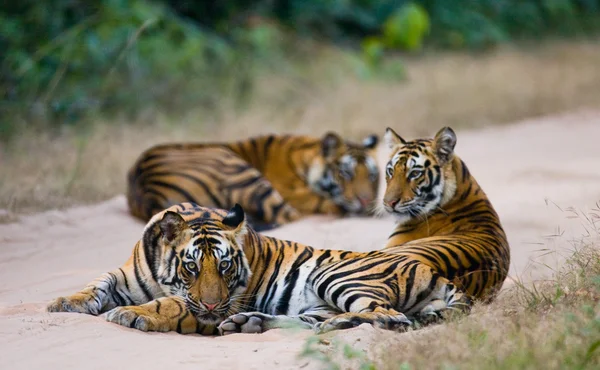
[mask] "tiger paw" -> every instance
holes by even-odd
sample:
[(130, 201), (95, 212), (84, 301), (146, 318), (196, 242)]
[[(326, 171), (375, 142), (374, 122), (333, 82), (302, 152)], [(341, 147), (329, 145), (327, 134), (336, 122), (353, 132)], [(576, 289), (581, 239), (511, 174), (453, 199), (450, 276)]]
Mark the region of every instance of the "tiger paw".
[(226, 319), (220, 324), (218, 328), (220, 335), (225, 335), (237, 333), (263, 333), (263, 326), (267, 317), (266, 315), (259, 313), (239, 313), (231, 316)]
[(165, 332), (170, 331), (170, 326), (168, 320), (139, 306), (124, 306), (120, 307), (117, 307), (106, 313), (106, 320), (113, 323), (147, 332), (148, 331)]
[(66, 312), (81, 313), (95, 315), (99, 314), (101, 308), (91, 294), (76, 294), (66, 297), (61, 297), (57, 298), (48, 304), (46, 308), (48, 312)]
[(393, 315), (384, 314), (376, 312), (368, 312), (366, 313), (344, 313), (333, 317), (327, 320), (315, 324), (314, 329), (318, 334), (320, 334), (335, 330), (340, 330), (352, 328), (366, 323), (371, 324), (375, 327), (391, 330), (403, 330), (413, 324), (404, 314), (400, 313)]
[(430, 325), (439, 323), (443, 321), (443, 317), (440, 313), (431, 311), (433, 312), (420, 312), (411, 317), (413, 321), (413, 328), (418, 329)]

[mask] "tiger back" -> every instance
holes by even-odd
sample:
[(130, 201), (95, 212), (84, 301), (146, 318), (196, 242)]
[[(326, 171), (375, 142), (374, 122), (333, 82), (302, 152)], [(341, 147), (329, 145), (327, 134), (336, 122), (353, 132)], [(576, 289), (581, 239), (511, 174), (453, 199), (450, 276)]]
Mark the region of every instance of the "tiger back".
[(229, 208), (237, 203), (243, 206), (253, 226), (264, 229), (293, 221), (310, 214), (363, 214), (370, 210), (377, 195), (379, 171), (375, 158), (376, 136), (370, 136), (360, 145), (344, 141), (335, 133), (328, 133), (322, 138), (268, 135), (231, 143), (212, 143), (166, 144), (153, 147), (144, 152), (129, 171), (127, 196), (129, 208), (132, 214), (147, 222), (153, 215), (174, 204), (189, 202), (217, 208)]
[(488, 198), (463, 162), (454, 152), (457, 135), (449, 128), (442, 128), (433, 139), (405, 140), (388, 127), (384, 138), (392, 151), (386, 167), (386, 188), (381, 205), (385, 211), (395, 216), (396, 225), (386, 244), (385, 252), (409, 256), (429, 265), (472, 297), (486, 301), (493, 299), (501, 287), (508, 273), (510, 261), (510, 248), (499, 218)]

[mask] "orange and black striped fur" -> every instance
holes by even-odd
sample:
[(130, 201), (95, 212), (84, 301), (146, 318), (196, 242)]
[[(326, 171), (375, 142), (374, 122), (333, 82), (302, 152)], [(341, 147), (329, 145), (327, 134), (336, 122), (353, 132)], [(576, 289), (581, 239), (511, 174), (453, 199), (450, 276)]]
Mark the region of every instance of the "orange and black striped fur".
[(382, 204), (385, 210), (396, 217), (397, 223), (387, 242), (385, 252), (408, 256), (431, 267), (434, 271), (452, 282), (470, 297), (486, 301), (492, 300), (500, 289), (508, 273), (510, 260), (510, 251), (506, 236), (498, 216), (489, 200), (462, 160), (454, 152), (456, 136), (452, 129), (446, 127), (439, 131), (434, 139), (406, 141), (390, 128), (386, 129), (385, 140), (393, 152), (386, 167), (386, 188)]
[(169, 206), (183, 202), (192, 202), (208, 207), (229, 208), (238, 203), (246, 210), (253, 227), (266, 229), (293, 221), (304, 215), (319, 213), (336, 214), (354, 213), (361, 214), (371, 209), (376, 198), (379, 178), (379, 173), (375, 155), (377, 136), (371, 135), (360, 145), (344, 141), (335, 133), (328, 133), (322, 139), (300, 136), (263, 136), (233, 143), (164, 144), (153, 147), (143, 153), (129, 172), (127, 197), (131, 213), (145, 221)]
[(412, 323), (407, 317), (465, 307), (465, 298), (450, 281), (441, 276), (430, 266), (406, 254), (391, 255), (381, 251), (362, 253), (334, 250), (320, 250), (292, 242), (268, 237), (258, 233), (245, 224), (243, 209), (237, 204), (228, 212), (185, 203), (170, 208), (154, 216), (145, 227), (142, 238), (137, 243), (129, 260), (121, 267), (98, 278), (74, 295), (57, 298), (48, 305), (49, 312), (76, 312), (96, 315), (104, 313), (108, 321), (145, 331), (176, 331), (181, 333), (224, 334), (236, 332), (261, 332), (267, 329), (295, 324), (323, 332), (370, 323), (382, 328), (403, 329)]

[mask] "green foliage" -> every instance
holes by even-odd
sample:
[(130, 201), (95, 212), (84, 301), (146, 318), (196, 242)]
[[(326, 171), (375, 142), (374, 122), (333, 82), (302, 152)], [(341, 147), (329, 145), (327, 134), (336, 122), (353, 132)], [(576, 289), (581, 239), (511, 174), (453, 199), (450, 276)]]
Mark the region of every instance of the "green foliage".
[(397, 69), (398, 63), (386, 65), (393, 68), (385, 68), (383, 60), (386, 49), (402, 49), (410, 51), (419, 50), (422, 46), (424, 38), (428, 32), (430, 27), (428, 15), (422, 7), (413, 3), (407, 3), (392, 13), (382, 25), (383, 32), (383, 36), (371, 36), (364, 38), (361, 44), (362, 52), (365, 65), (361, 70), (360, 74), (364, 76), (385, 75), (389, 77), (405, 78), (404, 68)]
[(576, 36), (598, 30), (600, 11), (600, 1), (596, 0), (464, 0), (456, 1), (434, 0), (424, 0), (420, 2), (431, 16), (432, 22), (432, 41), (439, 45), (457, 48), (482, 48), (492, 46), (501, 42), (526, 38), (538, 38), (546, 35), (567, 36)]
[(9, 122), (0, 122), (0, 136), (6, 137), (26, 123), (32, 121), (69, 124), (77, 123), (87, 115), (102, 112), (135, 115), (141, 110), (151, 106), (158, 106), (162, 110), (178, 111), (201, 106), (209, 108), (216, 106), (223, 94), (235, 89), (241, 97), (246, 89), (239, 87), (247, 83), (255, 55), (271, 46), (272, 32), (264, 26), (243, 34), (234, 29), (231, 34), (242, 34), (236, 38), (236, 46), (244, 51), (244, 56), (228, 41), (214, 33), (202, 30), (197, 24), (180, 18), (163, 5), (142, 0), (108, 0), (92, 6), (76, 1), (52, 0), (44, 2), (27, 2), (22, 5), (6, 5), (0, 9), (0, 46), (3, 50), (0, 66), (0, 113)]
[(423, 40), (429, 31), (430, 27), (430, 21), (427, 12), (419, 5), (412, 3), (407, 3), (396, 11), (387, 19), (383, 25), (383, 36), (387, 46), (393, 48), (401, 48), (407, 50), (416, 50), (422, 47)]
[(362, 64), (356, 70), (364, 77), (390, 76), (403, 77), (404, 71), (400, 63), (387, 64), (383, 62), (386, 50), (418, 51), (425, 45), (455, 48), (487, 48), (503, 42), (525, 38), (538, 38), (546, 35), (577, 36), (596, 31), (600, 23), (600, 0), (280, 0), (276, 1), (236, 0), (193, 2), (186, 0), (108, 0), (100, 2), (87, 2), (79, 0), (16, 1), (1, 3), (0, 8), (0, 115), (0, 138), (8, 136), (30, 122), (75, 124), (89, 114), (127, 113), (133, 117), (140, 111), (149, 108), (178, 112), (200, 107), (210, 112), (222, 105), (223, 97), (231, 95), (237, 102), (246, 102), (251, 94), (257, 68), (270, 70), (286, 63), (285, 50), (293, 52), (294, 44), (289, 35), (306, 35), (350, 46), (361, 45)]
[(384, 56), (386, 49), (402, 49), (410, 51), (419, 50), (422, 46), (424, 38), (428, 32), (430, 27), (428, 15), (422, 7), (413, 3), (407, 3), (391, 14), (383, 24), (383, 34), (381, 37), (377, 36), (371, 36), (364, 38), (361, 44), (363, 58), (365, 63), (359, 70), (359, 75), (364, 77), (381, 76), (395, 80), (400, 80), (405, 78), (405, 72), (403, 66), (399, 63), (384, 63)]
[(337, 41), (350, 41), (383, 34), (387, 45), (409, 49), (418, 48), (421, 40), (429, 31), (429, 41), (439, 46), (459, 48), (485, 48), (506, 41), (522, 38), (536, 38), (550, 34), (568, 36), (580, 35), (599, 29), (600, 0), (384, 0), (284, 0), (274, 1), (230, 0), (218, 2), (214, 6), (197, 5), (185, 0), (168, 0), (170, 4), (183, 15), (188, 16), (207, 26), (222, 31), (227, 29), (227, 25), (245, 18), (249, 14), (258, 14), (264, 17), (279, 20), (300, 33), (319, 36)]
[(374, 67), (378, 66), (381, 62), (384, 56), (385, 46), (383, 42), (380, 38), (376, 37), (368, 37), (363, 40), (361, 45), (364, 58), (368, 65)]

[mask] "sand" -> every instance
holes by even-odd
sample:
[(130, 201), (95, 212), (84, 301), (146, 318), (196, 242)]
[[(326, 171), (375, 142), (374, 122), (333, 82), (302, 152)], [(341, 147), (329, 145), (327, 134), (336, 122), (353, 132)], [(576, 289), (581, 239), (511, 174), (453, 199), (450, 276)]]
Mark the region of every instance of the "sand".
[[(100, 204), (22, 217), (17, 223), (0, 225), (0, 368), (15, 369), (59, 368), (65, 369), (136, 368), (158, 368), (164, 366), (180, 368), (275, 368), (280, 369), (317, 368), (319, 363), (296, 357), (310, 332), (276, 330), (257, 335), (240, 334), (223, 337), (205, 337), (172, 333), (144, 333), (105, 322), (103, 318), (79, 314), (49, 314), (44, 311), (45, 304), (53, 298), (74, 293), (99, 274), (118, 267), (127, 259), (135, 242), (141, 235), (143, 224), (128, 215), (124, 198), (120, 196)], [(579, 238), (587, 232), (581, 217), (569, 218), (572, 214), (567, 208), (574, 207), (583, 214), (594, 208), (600, 199), (600, 112), (586, 111), (473, 131), (459, 131), (456, 151), (465, 161), (492, 201), (501, 218), (511, 243), (512, 263), (510, 275), (529, 281), (547, 276), (550, 270), (539, 263), (530, 263), (532, 259), (554, 266), (560, 263), (560, 255), (566, 255), (570, 238)], [(365, 251), (381, 247), (394, 223), (389, 217), (336, 219), (329, 217), (315, 216), (269, 232), (272, 236), (299, 241), (316, 247)], [(418, 340), (414, 333), (400, 334), (384, 333), (367, 325), (326, 336), (340, 338), (359, 348), (368, 348), (388, 335), (405, 336), (407, 340)], [(542, 257), (547, 249), (559, 252)]]

